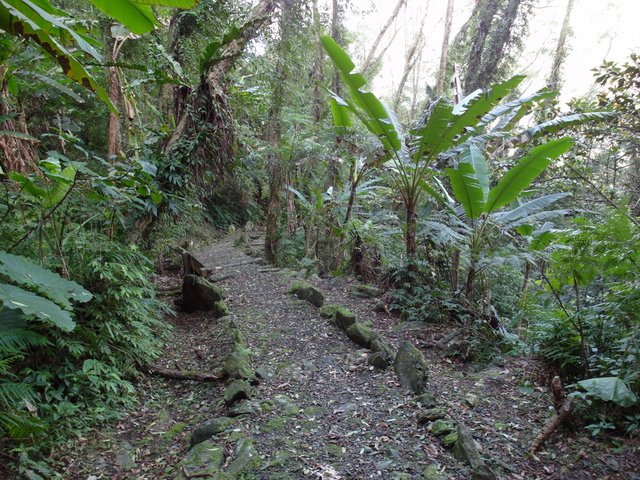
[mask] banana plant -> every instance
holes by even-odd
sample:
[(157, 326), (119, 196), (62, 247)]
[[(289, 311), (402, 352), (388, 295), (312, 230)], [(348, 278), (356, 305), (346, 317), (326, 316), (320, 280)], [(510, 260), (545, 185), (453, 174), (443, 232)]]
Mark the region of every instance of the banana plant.
[(542, 196), (506, 211), (499, 211), (504, 207), (518, 201), (518, 198), (550, 164), (554, 160), (569, 150), (574, 143), (572, 139), (566, 137), (549, 141), (530, 150), (508, 171), (502, 176), (492, 189), (486, 160), (480, 149), (473, 145), (468, 146), (461, 155), (457, 168), (450, 168), (446, 170), (455, 199), (459, 202), (471, 227), (469, 237), (470, 264), (467, 275), (465, 296), (470, 302), (474, 287), (474, 280), (478, 273), (478, 266), (490, 235), (497, 229), (515, 229), (528, 225), (546, 222), (556, 217), (570, 213), (565, 209), (551, 210), (544, 209), (569, 195), (565, 193), (558, 193)]
[[(513, 94), (525, 77), (517, 76), (489, 88), (473, 92), (454, 106), (444, 98), (433, 103), (420, 125), (405, 135), (394, 114), (373, 93), (366, 91), (366, 79), (355, 71), (355, 65), (345, 51), (331, 37), (323, 36), (320, 40), (347, 87), (349, 98), (343, 98), (331, 92), (331, 109), (335, 126), (343, 130), (352, 126), (351, 115), (355, 116), (381, 143), (385, 153), (382, 163), (390, 163), (389, 172), (395, 187), (402, 199), (406, 213), (405, 237), (407, 257), (412, 260), (416, 251), (416, 233), (417, 207), (422, 195), (427, 194), (440, 201), (446, 196), (434, 175), (436, 163), (440, 161), (449, 161), (473, 146), (478, 150), (493, 140), (508, 139), (510, 143), (527, 141), (572, 125), (594, 119), (605, 119), (613, 114), (605, 112), (594, 112), (558, 118), (523, 131), (516, 131), (517, 124), (531, 109), (534, 104), (556, 94), (547, 89), (507, 102), (503, 100)], [(487, 207), (494, 211), (513, 200), (516, 187), (506, 182), (486, 201)], [(541, 155), (549, 150), (551, 156), (556, 149), (561, 149), (569, 144), (564, 141), (544, 144), (535, 152)], [(474, 196), (473, 209), (478, 207), (476, 201), (482, 188), (488, 190), (488, 180), (479, 191), (471, 191)], [(460, 175), (465, 175), (471, 166), (464, 166)]]
[[(83, 62), (77, 58), (75, 53), (71, 53), (72, 49), (77, 49), (87, 54), (99, 63), (103, 61), (99, 51), (101, 46), (99, 42), (84, 33), (70, 27), (69, 15), (65, 11), (53, 6), (49, 0), (0, 0), (0, 30), (34, 43), (53, 58), (61, 67), (64, 75), (95, 93), (112, 111), (116, 111), (105, 90), (90, 73)], [(119, 21), (134, 34), (148, 33), (160, 25), (152, 9), (152, 5), (182, 8), (190, 8), (196, 5), (199, 0), (87, 0), (108, 16)]]

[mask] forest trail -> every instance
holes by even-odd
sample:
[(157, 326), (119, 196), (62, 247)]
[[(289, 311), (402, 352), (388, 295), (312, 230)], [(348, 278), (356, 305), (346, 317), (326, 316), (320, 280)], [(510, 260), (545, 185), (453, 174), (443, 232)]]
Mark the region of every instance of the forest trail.
[[(224, 290), (231, 318), (246, 340), (253, 367), (262, 378), (247, 400), (228, 407), (224, 404), (224, 384), (167, 380), (156, 377), (144, 377), (139, 388), (145, 392), (138, 406), (112, 429), (80, 439), (65, 472), (72, 479), (244, 478), (249, 479), (425, 479), (470, 478), (470, 466), (456, 460), (440, 439), (431, 433), (435, 424), (416, 421), (426, 409), (400, 385), (392, 367), (382, 371), (367, 365), (367, 350), (357, 346), (343, 332), (320, 315), (318, 308), (288, 293), (296, 272), (271, 268), (242, 252), (230, 235), (196, 254), (221, 279), (215, 283)], [(483, 454), (499, 478), (527, 479), (542, 478), (635, 478), (627, 475), (617, 476), (607, 462), (611, 459), (620, 470), (638, 463), (621, 452), (617, 457), (583, 438), (567, 441), (558, 435), (549, 442), (549, 450), (534, 458), (526, 454), (531, 441), (550, 413), (547, 389), (534, 386), (529, 363), (517, 359), (476, 373), (443, 357), (433, 350), (423, 349), (429, 365), (429, 389), (448, 418), (470, 426)], [(181, 314), (174, 318), (175, 331), (158, 366), (211, 373), (218, 370), (232, 345), (223, 322), (215, 320), (205, 313)], [(357, 298), (350, 294), (353, 279), (316, 277), (309, 280), (324, 292), (325, 304), (344, 305), (396, 345), (404, 338), (419, 346), (441, 334), (422, 324), (403, 323), (373, 309), (376, 299)], [(203, 422), (228, 418), (239, 405), (247, 414), (213, 424), (217, 434), (189, 451), (191, 436)], [(164, 284), (179, 285), (179, 277), (160, 277)], [(213, 475), (221, 462), (228, 475)], [(259, 247), (262, 240), (253, 236), (254, 247)]]

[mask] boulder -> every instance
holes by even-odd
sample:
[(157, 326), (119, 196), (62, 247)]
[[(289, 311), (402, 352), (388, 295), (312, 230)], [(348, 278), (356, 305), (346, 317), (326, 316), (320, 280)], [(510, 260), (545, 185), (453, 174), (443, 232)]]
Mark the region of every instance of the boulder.
[(224, 394), (224, 401), (227, 406), (229, 406), (238, 401), (242, 400), (251, 399), (253, 392), (253, 387), (245, 380), (235, 380), (228, 385), (225, 389)]
[(198, 425), (191, 434), (191, 445), (192, 447), (207, 440), (213, 436), (223, 432), (233, 425), (236, 420), (228, 417), (221, 417), (209, 420), (208, 420)]
[(428, 378), (427, 366), (424, 358), (421, 352), (408, 341), (404, 340), (401, 344), (394, 362), (394, 370), (402, 386), (417, 394), (421, 394), (425, 392)]
[(457, 427), (457, 438), (454, 445), (453, 450), (454, 457), (459, 460), (467, 462), (472, 467), (472, 479), (477, 480), (493, 480), (497, 478), (493, 471), (488, 467), (480, 454), (473, 438), (471, 430), (464, 425), (459, 423)]
[(345, 308), (341, 307), (335, 312), (335, 319), (336, 325), (340, 328), (345, 331), (352, 325), (356, 322), (356, 318), (354, 314)]
[(357, 344), (363, 347), (368, 348), (370, 347), (372, 341), (376, 334), (374, 332), (371, 328), (363, 323), (355, 322), (351, 326), (347, 328), (346, 332), (348, 337)]
[(307, 282), (302, 280), (298, 280), (290, 287), (289, 293), (295, 294), (299, 299), (304, 300), (308, 302), (317, 307), (321, 307), (324, 303), (324, 296), (322, 292), (316, 287)]
[(351, 286), (350, 292), (353, 296), (361, 298), (373, 298), (378, 296), (382, 293), (377, 287), (361, 284)]
[(218, 317), (225, 316), (220, 314), (226, 305), (224, 303), (224, 298), (221, 290), (203, 278), (195, 275), (184, 275), (182, 287), (182, 307), (185, 312), (206, 311), (214, 310), (214, 314)]

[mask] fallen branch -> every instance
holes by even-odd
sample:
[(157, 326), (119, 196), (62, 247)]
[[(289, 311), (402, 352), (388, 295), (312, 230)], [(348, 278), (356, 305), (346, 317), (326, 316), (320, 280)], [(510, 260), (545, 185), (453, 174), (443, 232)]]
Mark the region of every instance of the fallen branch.
[(222, 374), (209, 374), (191, 371), (173, 370), (151, 365), (147, 367), (147, 371), (152, 374), (165, 378), (177, 380), (185, 380), (209, 382), (218, 382), (224, 380), (225, 376)]
[(560, 425), (570, 423), (573, 417), (574, 399), (570, 397), (567, 397), (561, 382), (560, 378), (556, 376), (551, 383), (551, 388), (554, 399), (554, 406), (556, 409), (556, 414), (545, 423), (542, 429), (531, 444), (530, 452), (534, 453), (539, 450), (542, 446), (551, 436)]

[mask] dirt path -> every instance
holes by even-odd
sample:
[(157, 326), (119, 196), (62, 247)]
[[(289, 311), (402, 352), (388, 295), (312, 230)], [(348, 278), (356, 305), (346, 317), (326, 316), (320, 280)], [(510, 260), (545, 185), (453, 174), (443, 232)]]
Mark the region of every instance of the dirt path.
[[(421, 479), (470, 478), (469, 466), (454, 459), (450, 451), (416, 419), (421, 410), (413, 396), (401, 388), (392, 369), (375, 370), (366, 363), (367, 350), (360, 350), (344, 333), (319, 315), (319, 309), (287, 293), (293, 279), (289, 271), (276, 271), (254, 261), (234, 246), (234, 238), (227, 238), (198, 253), (203, 263), (214, 268), (213, 276), (228, 276), (217, 284), (225, 291), (233, 320), (246, 339), (253, 365), (263, 377), (255, 395), (256, 413), (242, 417), (215, 438), (229, 459), (233, 448), (245, 440), (253, 445), (260, 460), (251, 473), (237, 478), (258, 479)], [(489, 463), (500, 478), (526, 479), (545, 478), (639, 478), (633, 473), (638, 466), (638, 444), (627, 443), (613, 455), (605, 446), (578, 435), (568, 440), (557, 435), (537, 458), (526, 454), (535, 433), (550, 413), (546, 390), (534, 384), (530, 363), (517, 359), (477, 373), (443, 359), (434, 350), (425, 350), (430, 369), (429, 387), (448, 416), (469, 426)], [(201, 422), (229, 414), (222, 400), (224, 385), (146, 378), (139, 387), (146, 393), (131, 416), (99, 434), (80, 440), (76, 445), (76, 457), (66, 470), (68, 478), (155, 479), (174, 478), (182, 473), (180, 462), (187, 454), (191, 432)], [(160, 364), (167, 367), (214, 372), (231, 347), (218, 322), (203, 314), (180, 314), (174, 321), (177, 327)], [(349, 294), (350, 280), (342, 278), (312, 281), (325, 293), (326, 303), (343, 304), (397, 345), (404, 338), (418, 345), (443, 333), (424, 325), (403, 324), (373, 310), (375, 299), (358, 299)], [(163, 278), (164, 282), (180, 282), (177, 278)]]

